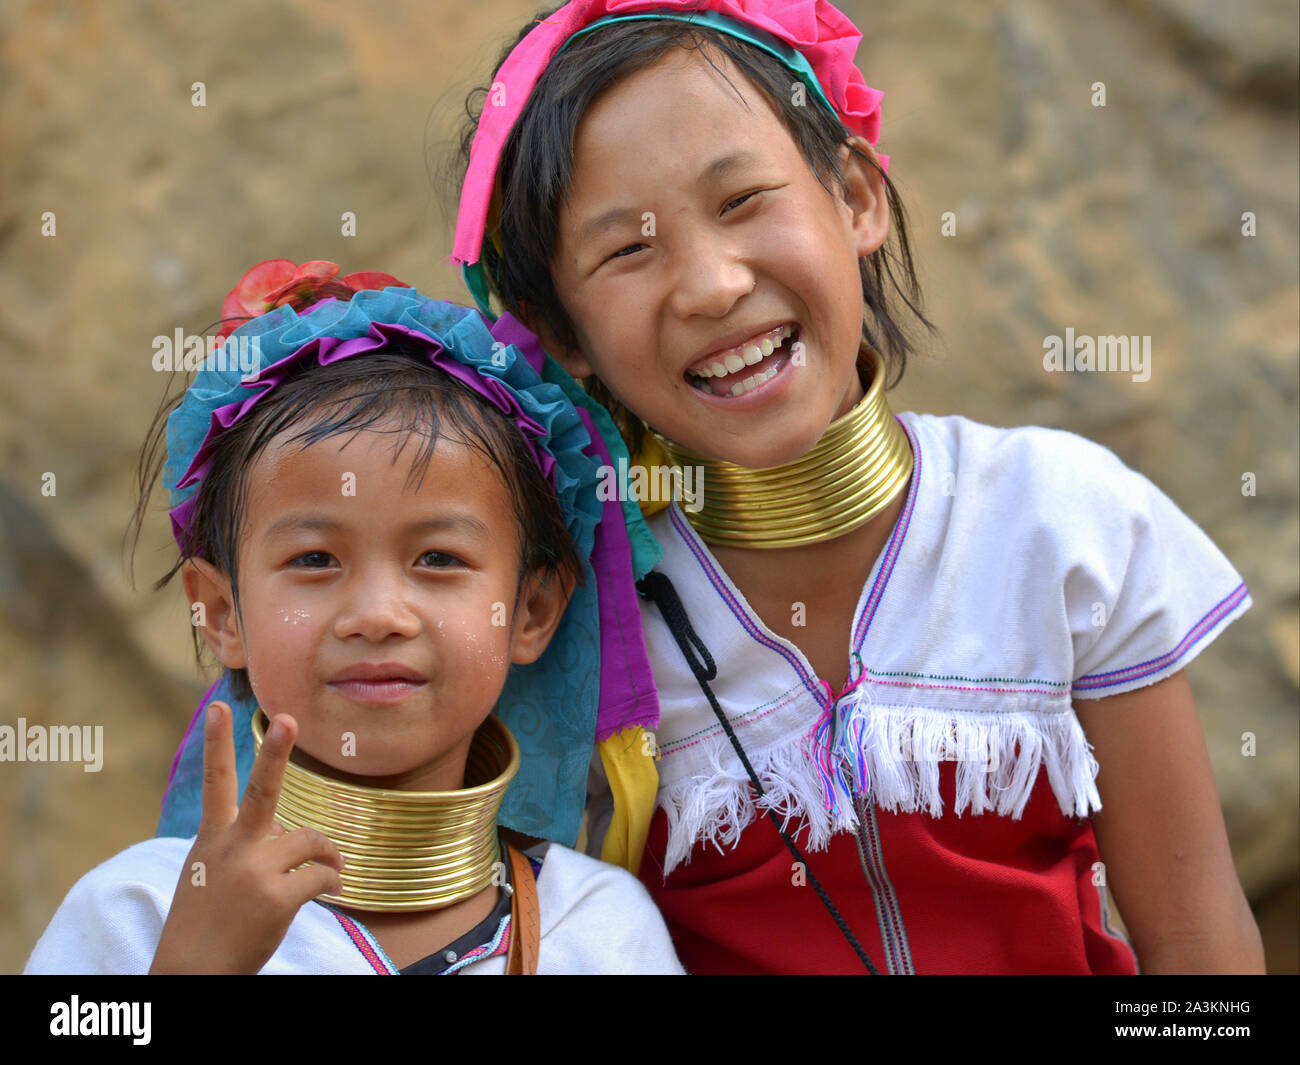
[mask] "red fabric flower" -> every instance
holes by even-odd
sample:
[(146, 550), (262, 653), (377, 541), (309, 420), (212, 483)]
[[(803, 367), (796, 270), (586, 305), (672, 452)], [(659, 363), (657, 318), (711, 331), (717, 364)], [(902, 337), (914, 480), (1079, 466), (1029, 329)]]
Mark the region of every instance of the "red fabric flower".
[(221, 311), (223, 321), (227, 320), (217, 335), (222, 340), (242, 324), (239, 320), (263, 315), (281, 305), (299, 303), (325, 286), (340, 286), (352, 292), (390, 287), (411, 287), (386, 273), (369, 271), (357, 272), (338, 278), (340, 267), (331, 261), (313, 260), (299, 265), (288, 259), (274, 259), (264, 261), (250, 268), (224, 299)]

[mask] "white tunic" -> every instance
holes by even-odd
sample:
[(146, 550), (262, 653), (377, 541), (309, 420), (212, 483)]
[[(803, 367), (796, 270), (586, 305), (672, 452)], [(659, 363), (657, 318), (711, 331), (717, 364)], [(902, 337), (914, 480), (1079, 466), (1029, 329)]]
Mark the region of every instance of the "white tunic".
[[(529, 853), (545, 855), (536, 883), (540, 913), (539, 974), (679, 974), (683, 972), (660, 914), (642, 885), (625, 871), (552, 843)], [(194, 839), (156, 838), (132, 846), (89, 872), (72, 888), (36, 946), (23, 972), (37, 974), (146, 974), (150, 968), (179, 878)], [(379, 967), (397, 971), (368, 930), (352, 922), (365, 939), (357, 944), (332, 909), (312, 901), (301, 907), (279, 948), (260, 972), (264, 974), (372, 974), (378, 970), (362, 950), (378, 957)], [(465, 965), (459, 972), (478, 975), (503, 975), (507, 958), (497, 954)]]
[[(882, 810), (1021, 816), (1042, 767), (1063, 813), (1082, 818), (1100, 807), (1094, 760), (1071, 703), (1148, 686), (1182, 669), (1252, 603), (1241, 577), (1205, 534), (1145, 477), (1128, 468), (1109, 450), (1072, 433), (1036, 427), (1000, 429), (951, 416), (900, 414), (917, 458), (903, 513), (862, 590), (846, 645), (852, 655), (851, 685), (835, 700), (797, 646), (764, 626), (676, 504), (649, 519), (666, 557), (658, 568), (669, 576), (719, 670), (711, 688), (757, 772), (771, 807), (807, 822), (812, 850), (824, 849), (833, 833), (855, 828), (853, 792), (867, 793)], [(702, 841), (729, 848), (756, 813), (748, 779), (656, 605), (643, 603), (647, 645), (660, 698), (658, 800), (668, 819), (665, 876)], [(938, 782), (940, 761), (957, 761), (955, 810), (945, 812)], [(593, 818), (601, 823), (600, 799), (593, 800)], [(833, 753), (826, 751), (834, 710)]]

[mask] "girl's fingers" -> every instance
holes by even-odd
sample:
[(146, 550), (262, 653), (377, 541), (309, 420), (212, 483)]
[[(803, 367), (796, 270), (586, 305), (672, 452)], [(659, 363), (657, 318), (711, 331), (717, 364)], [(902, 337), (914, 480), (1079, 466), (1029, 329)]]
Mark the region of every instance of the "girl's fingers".
[(237, 824), (240, 834), (251, 839), (262, 839), (271, 833), (282, 780), (296, 734), (296, 721), (287, 715), (276, 715), (267, 727), (261, 749), (253, 765), (239, 810)]
[(228, 704), (216, 699), (207, 706), (204, 730), (204, 766), (202, 782), (202, 810), (200, 830), (227, 827), (238, 815), (237, 779), (236, 762), (232, 739), (232, 712)]
[(291, 871), (309, 862), (316, 862), (330, 866), (336, 870), (342, 870), (345, 860), (335, 844), (321, 832), (312, 828), (299, 828), (286, 835), (275, 844), (276, 866), (284, 871)]
[(290, 891), (289, 899), (295, 906), (301, 906), (321, 895), (338, 895), (342, 890), (342, 882), (339, 873), (329, 866), (313, 863), (300, 868), (287, 875), (284, 882)]

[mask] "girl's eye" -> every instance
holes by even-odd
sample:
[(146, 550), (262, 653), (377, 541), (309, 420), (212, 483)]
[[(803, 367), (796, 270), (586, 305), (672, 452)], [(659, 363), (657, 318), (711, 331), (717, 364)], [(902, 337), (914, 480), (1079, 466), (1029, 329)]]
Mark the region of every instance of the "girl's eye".
[(730, 210), (740, 206), (759, 193), (755, 191), (741, 196), (727, 203), (724, 210)]
[(630, 253), (646, 246), (642, 244), (633, 244), (620, 249), (608, 257), (606, 261), (612, 261), (613, 259), (625, 257)]
[(461, 564), (459, 559), (452, 555), (443, 552), (435, 551), (430, 551), (425, 553), (421, 557), (421, 561), (434, 560), (429, 562), (430, 567), (439, 569), (448, 568)]
[(291, 565), (309, 569), (324, 568), (334, 561), (331, 555), (323, 551), (311, 551), (298, 556), (291, 561)]

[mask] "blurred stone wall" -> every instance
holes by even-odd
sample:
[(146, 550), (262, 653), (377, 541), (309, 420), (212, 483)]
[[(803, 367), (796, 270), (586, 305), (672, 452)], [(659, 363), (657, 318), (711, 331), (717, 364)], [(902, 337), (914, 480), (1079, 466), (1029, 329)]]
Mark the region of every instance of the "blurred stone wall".
[[(438, 297), (466, 298), (447, 262), (455, 197), (439, 182), (465, 91), (487, 76), (501, 42), (535, 11), (521, 0), (226, 3), (14, 3), (0, 7), (0, 641), (0, 722), (103, 724), (105, 766), (0, 764), (0, 971), (18, 970), (67, 889), (93, 865), (152, 833), (171, 757), (206, 681), (195, 664), (180, 583), (154, 594), (148, 585), (168, 567), (171, 544), (160, 497), (137, 557), (138, 590), (128, 584), (121, 552), (138, 446), (166, 383), (151, 368), (153, 336), (205, 330), (243, 270), (264, 258), (333, 259), (346, 270), (383, 269)], [(942, 334), (893, 394), (894, 408), (956, 413), (998, 425), (1040, 424), (1074, 430), (1106, 445), (1157, 483), (1216, 541), (1247, 579), (1256, 605), (1190, 667), (1240, 873), (1265, 933), (1273, 971), (1297, 971), (1298, 691), (1300, 684), (1300, 516), (1297, 499), (1300, 266), (1298, 261), (1297, 13), (1293, 0), (1111, 2), (1107, 0), (843, 3), (866, 36), (858, 59), (869, 83), (886, 90), (882, 144), (908, 209), (928, 307)], [(1044, 373), (1043, 340), (1070, 327), (1078, 334), (1151, 336), (1151, 376)], [(342, 236), (343, 212), (355, 212), (356, 236)], [(1242, 756), (1243, 732), (1256, 735), (1255, 756)]]

